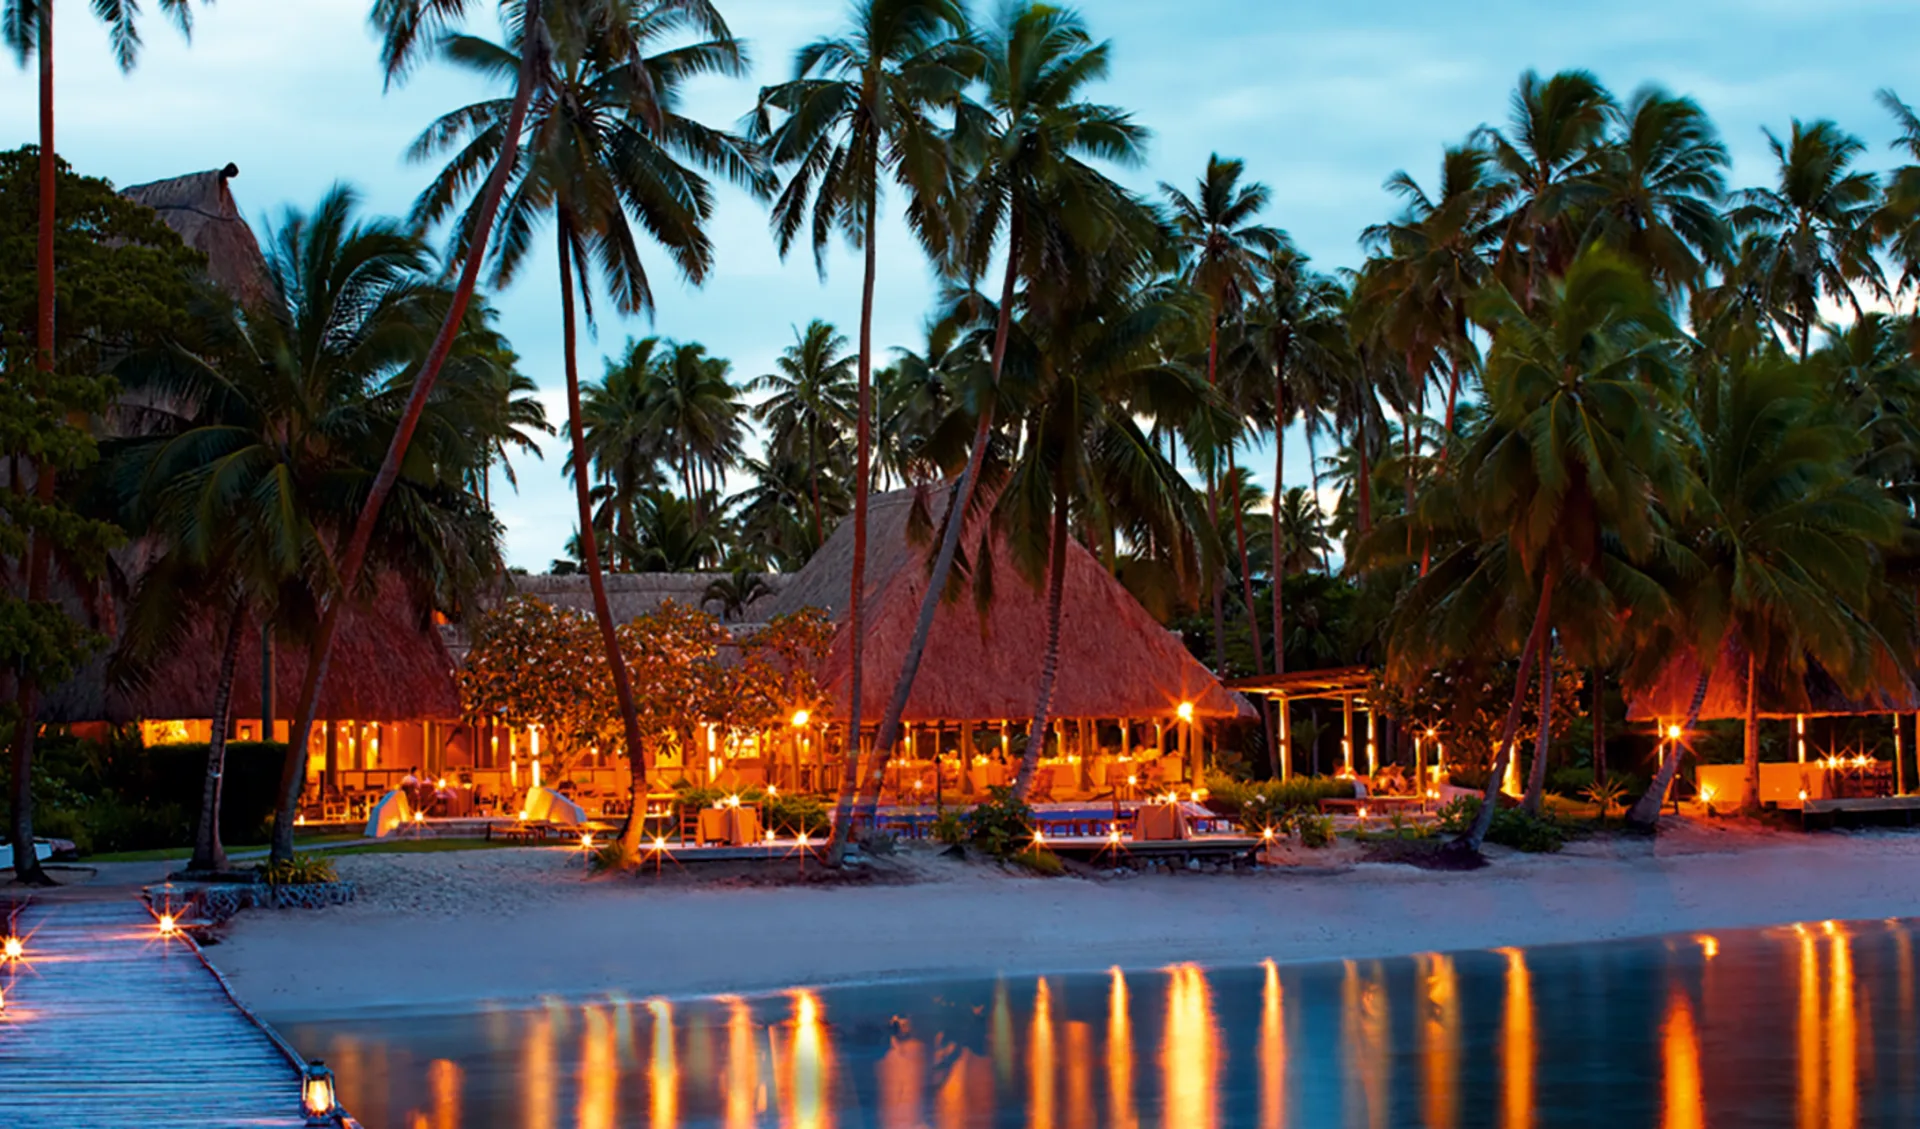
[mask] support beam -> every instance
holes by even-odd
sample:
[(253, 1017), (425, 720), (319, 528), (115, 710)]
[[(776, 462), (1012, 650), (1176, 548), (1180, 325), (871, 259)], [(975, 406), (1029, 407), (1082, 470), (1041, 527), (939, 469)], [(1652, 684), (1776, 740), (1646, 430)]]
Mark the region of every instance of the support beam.
[(1354, 766), (1354, 698), (1351, 694), (1343, 696), (1343, 743), (1342, 747), (1343, 765), (1348, 774), (1352, 773)]

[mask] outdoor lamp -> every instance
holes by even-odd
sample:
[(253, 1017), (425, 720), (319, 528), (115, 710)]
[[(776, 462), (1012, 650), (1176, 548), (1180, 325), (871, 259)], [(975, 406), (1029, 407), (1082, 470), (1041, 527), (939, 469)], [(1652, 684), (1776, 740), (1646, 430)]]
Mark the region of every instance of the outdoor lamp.
[(1185, 722), (1192, 722), (1194, 715), (1194, 707), (1192, 701), (1182, 701), (1177, 708), (1176, 713), (1180, 721)]
[(5, 960), (12, 961), (20, 960), (23, 955), (23, 944), (20, 938), (13, 936), (7, 936), (0, 948), (0, 953), (3, 953)]
[(1667, 738), (1671, 741), (1678, 741), (1682, 735), (1681, 727), (1677, 725), (1668, 725), (1666, 732)]
[(810, 711), (803, 709), (798, 709), (793, 714), (791, 720), (792, 726), (797, 729), (806, 727), (810, 721)]
[(326, 1126), (336, 1124), (337, 1105), (333, 1073), (319, 1060), (313, 1060), (304, 1068), (302, 1082), (302, 1110), (307, 1126)]
[(173, 937), (179, 933), (179, 925), (172, 913), (162, 913), (158, 920), (158, 932), (163, 937)]

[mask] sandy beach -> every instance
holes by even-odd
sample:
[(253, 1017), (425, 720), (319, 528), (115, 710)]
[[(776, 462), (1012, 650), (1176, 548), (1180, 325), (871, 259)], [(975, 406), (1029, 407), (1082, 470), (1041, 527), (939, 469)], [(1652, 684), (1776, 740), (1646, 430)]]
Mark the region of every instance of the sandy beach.
[(208, 953), (250, 1004), (276, 1022), (388, 1010), (455, 1011), (480, 1003), (533, 1003), (541, 998), (742, 992), (873, 979), (1157, 966), (1177, 960), (1221, 964), (1399, 955), (1422, 951), (1541, 944), (1829, 919), (1920, 915), (1920, 835), (1889, 832), (1808, 836), (1695, 826), (1650, 841), (1601, 839), (1575, 844), (1558, 857), (1495, 852), (1493, 866), (1473, 873), (1439, 873), (1368, 862), (1219, 874), (1040, 880), (914, 851), (900, 864), (912, 881), (840, 887), (762, 887), (586, 877), (577, 856), (550, 849), (342, 857), (340, 874), (360, 886), (356, 905), (324, 911), (250, 911)]

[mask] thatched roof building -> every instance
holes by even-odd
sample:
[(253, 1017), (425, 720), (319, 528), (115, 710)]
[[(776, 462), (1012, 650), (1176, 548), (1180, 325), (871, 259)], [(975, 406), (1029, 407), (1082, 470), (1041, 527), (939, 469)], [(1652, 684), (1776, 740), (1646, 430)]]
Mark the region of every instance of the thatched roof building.
[(240, 172), (231, 162), (222, 169), (205, 171), (125, 188), (122, 194), (155, 210), (186, 244), (208, 256), (208, 277), (247, 307), (273, 298), (274, 289), (263, 254), (252, 230), (241, 216), (226, 182)]
[[(1058, 718), (1109, 719), (1172, 718), (1181, 701), (1193, 702), (1196, 716), (1216, 718), (1251, 716), (1250, 707), (1227, 690), (1076, 541), (1069, 546), (1058, 675), (1051, 713)], [(1046, 622), (1044, 593), (1003, 562), (993, 576), (992, 600), (983, 617), (971, 597), (942, 604), (904, 715), (908, 723), (1021, 720), (1031, 715), (1044, 650)], [(910, 643), (934, 545), (917, 543), (908, 530), (916, 490), (909, 488), (871, 498), (865, 604), (866, 630), (863, 720), (875, 724), (881, 717)], [(819, 552), (763, 609), (768, 617), (819, 606), (840, 626), (821, 680), (833, 698), (833, 718), (844, 722), (848, 713), (850, 650), (845, 624), (850, 592), (853, 527), (844, 520)], [(937, 490), (930, 505), (936, 523), (948, 496)], [(1000, 563), (1010, 559), (1002, 546), (993, 554)]]
[[(320, 702), (319, 717), (383, 722), (457, 719), (462, 713), (452, 660), (429, 621), (397, 581), (388, 581), (372, 606), (351, 605), (342, 617)], [(209, 616), (160, 664), (144, 687), (129, 691), (109, 686), (106, 657), (98, 658), (78, 677), (50, 693), (42, 716), (50, 722), (211, 719), (219, 666), (219, 629)], [(237, 720), (261, 716), (261, 635), (257, 623), (249, 623), (242, 645), (233, 690), (232, 714)], [(305, 647), (283, 643), (273, 648), (273, 704), (276, 720), (293, 721), (305, 672)]]
[[(1870, 715), (1920, 710), (1920, 694), (1903, 675), (1892, 689), (1878, 688), (1859, 699), (1849, 697), (1831, 675), (1816, 663), (1810, 663), (1801, 685), (1782, 685), (1772, 678), (1761, 677), (1756, 694), (1756, 710), (1761, 717)], [(1628, 721), (1657, 721), (1683, 719), (1687, 714), (1702, 669), (1697, 652), (1685, 647), (1671, 658), (1648, 687), (1627, 689)], [(1730, 638), (1722, 643), (1721, 654), (1710, 676), (1700, 715), (1701, 720), (1745, 717), (1748, 668), (1746, 648)]]
[[(603, 576), (611, 612), (616, 623), (625, 623), (654, 611), (667, 600), (697, 608), (703, 607), (709, 586), (728, 577), (726, 573), (608, 573)], [(513, 575), (510, 579), (514, 594), (537, 598), (553, 606), (592, 614), (593, 604), (586, 574), (565, 575)], [(768, 593), (749, 603), (742, 617), (746, 622), (764, 621), (765, 611), (784, 582), (792, 579), (779, 574), (757, 573)], [(720, 609), (716, 603), (706, 608), (718, 615)]]

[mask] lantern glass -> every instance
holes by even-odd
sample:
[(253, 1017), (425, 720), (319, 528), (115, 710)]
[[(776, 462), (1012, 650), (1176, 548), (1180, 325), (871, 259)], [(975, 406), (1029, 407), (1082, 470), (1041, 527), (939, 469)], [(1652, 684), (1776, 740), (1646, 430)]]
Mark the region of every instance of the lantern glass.
[(337, 1105), (332, 1072), (320, 1061), (309, 1063), (304, 1072), (302, 1090), (302, 1105), (307, 1124), (311, 1126), (334, 1124)]

